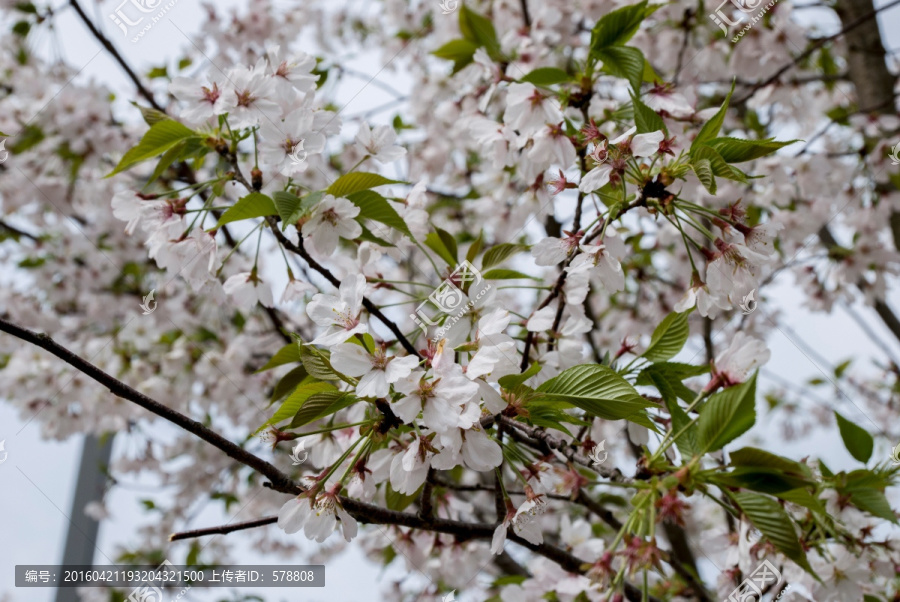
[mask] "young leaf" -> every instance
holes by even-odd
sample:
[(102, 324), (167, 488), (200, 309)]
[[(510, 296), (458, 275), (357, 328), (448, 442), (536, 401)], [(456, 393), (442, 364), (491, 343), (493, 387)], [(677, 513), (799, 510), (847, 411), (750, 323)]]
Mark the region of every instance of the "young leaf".
[(217, 223), (216, 228), (232, 222), (248, 219), (272, 215), (277, 215), (278, 211), (272, 199), (266, 195), (256, 192), (254, 192), (240, 199), (231, 207), (223, 213)]
[(602, 68), (604, 72), (628, 80), (636, 94), (639, 93), (643, 81), (645, 60), (643, 54), (639, 49), (628, 46), (611, 46), (592, 53), (595, 58), (603, 63)]
[(310, 395), (295, 414), (289, 428), (298, 428), (307, 424), (328, 416), (357, 402), (358, 398), (349, 393), (336, 390), (327, 390)]
[(847, 449), (853, 458), (865, 464), (870, 459), (873, 452), (874, 442), (873, 437), (864, 429), (848, 420), (836, 411), (834, 412), (842, 439)]
[(572, 77), (564, 70), (553, 67), (541, 67), (532, 71), (520, 79), (521, 82), (527, 82), (539, 86), (545, 87), (566, 82), (571, 81)]
[(756, 493), (746, 492), (732, 494), (735, 501), (752, 524), (781, 552), (812, 575), (818, 579), (808, 562), (791, 518), (778, 502), (771, 498)]
[(309, 376), (304, 366), (300, 365), (284, 375), (274, 387), (271, 399), (273, 403), (280, 400), (289, 394), (302, 382)]
[(690, 154), (693, 155), (695, 150), (706, 144), (710, 141), (716, 138), (723, 124), (730, 100), (735, 87), (733, 83), (730, 91), (726, 97), (718, 112), (703, 126), (690, 147)]
[(859, 488), (851, 491), (850, 500), (856, 507), (877, 517), (882, 518), (891, 522), (897, 524), (898, 520), (896, 515), (885, 495), (882, 491), (874, 488)]
[(489, 270), (483, 273), (483, 277), (488, 280), (497, 280), (520, 279), (540, 280), (540, 279), (514, 270), (498, 268), (500, 269), (495, 269)]
[(291, 193), (284, 191), (275, 191), (272, 196), (277, 212), (286, 228), (288, 221), (297, 211), (300, 207), (302, 202), (301, 198)]
[(482, 269), (485, 270), (493, 266), (501, 263), (518, 253), (527, 250), (526, 246), (509, 243), (502, 243), (492, 247), (486, 251), (482, 259)]
[(479, 46), (465, 39), (455, 39), (445, 44), (431, 53), (440, 58), (453, 61), (454, 65), (452, 74), (455, 74), (473, 61), (474, 54)]
[(493, 23), (487, 18), (471, 10), (466, 5), (462, 5), (459, 15), (459, 27), (464, 38), (479, 47), (484, 47), (486, 51), (491, 58), (499, 58), (500, 54), (500, 44)]
[(755, 407), (756, 373), (751, 379), (739, 385), (731, 387), (712, 396), (701, 408), (698, 422), (700, 450), (705, 453), (718, 450), (751, 428), (755, 422), (756, 414)]
[(318, 379), (327, 380), (338, 380), (339, 378), (328, 360), (319, 354), (323, 352), (316, 353), (306, 346), (301, 347), (301, 362), (311, 376)]
[(586, 364), (572, 367), (543, 383), (536, 391), (538, 399), (547, 399), (567, 402), (592, 414), (607, 420), (627, 419), (650, 428), (655, 428), (643, 410), (654, 405), (638, 394), (631, 384), (606, 365)]
[(591, 45), (591, 52), (612, 46), (623, 45), (629, 41), (638, 30), (642, 21), (659, 7), (648, 7), (646, 0), (639, 3), (625, 6), (610, 12), (599, 19), (592, 30)]
[(652, 132), (662, 130), (668, 137), (668, 131), (662, 118), (652, 109), (641, 101), (638, 96), (632, 94), (632, 101), (634, 109), (634, 119), (638, 134)]
[(336, 197), (347, 197), (351, 194), (365, 190), (389, 184), (400, 184), (405, 182), (389, 179), (379, 174), (363, 172), (353, 172), (342, 176), (330, 185), (326, 192)]
[(455, 240), (454, 245), (453, 252), (445, 245), (445, 237), (441, 237), (439, 228), (437, 233), (432, 232), (425, 236), (425, 244), (441, 257), (449, 266), (454, 267), (457, 265)]
[(698, 179), (711, 194), (716, 194), (717, 186), (713, 173), (711, 164), (709, 159), (696, 159), (691, 162), (691, 166)]
[(748, 140), (724, 137), (712, 139), (706, 144), (716, 150), (727, 163), (740, 163), (767, 156), (774, 153), (781, 148), (799, 141), (794, 140), (779, 142), (773, 139), (755, 140)]
[(164, 153), (181, 141), (197, 135), (193, 130), (171, 119), (156, 122), (144, 135), (138, 145), (126, 152), (116, 167), (107, 177), (111, 177), (126, 170), (136, 164)]
[(294, 342), (284, 346), (276, 352), (268, 362), (255, 373), (260, 373), (285, 364), (296, 362), (300, 362), (301, 358), (300, 353), (300, 345)]
[(334, 384), (320, 382), (310, 382), (301, 385), (285, 400), (281, 406), (269, 420), (256, 430), (257, 433), (270, 425), (275, 425), (285, 420), (294, 416), (308, 398), (317, 393), (335, 390)]
[(679, 353), (686, 342), (689, 335), (688, 317), (691, 312), (672, 312), (654, 329), (650, 343), (641, 356), (653, 362), (665, 362)]
[(351, 194), (346, 197), (355, 205), (360, 208), (360, 216), (364, 218), (379, 222), (397, 230), (413, 239), (412, 233), (410, 232), (406, 223), (393, 207), (388, 200), (378, 193), (370, 190), (365, 190)]
[(512, 390), (524, 383), (533, 376), (540, 372), (542, 367), (538, 362), (534, 362), (524, 373), (507, 375), (502, 377), (498, 380), (501, 387), (508, 390)]

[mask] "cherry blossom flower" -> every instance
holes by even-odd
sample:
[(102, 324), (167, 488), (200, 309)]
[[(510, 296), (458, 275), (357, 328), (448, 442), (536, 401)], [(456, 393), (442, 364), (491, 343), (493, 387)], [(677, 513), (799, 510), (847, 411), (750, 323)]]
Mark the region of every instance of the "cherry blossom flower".
[(225, 281), (223, 287), (226, 293), (231, 296), (238, 307), (249, 311), (258, 303), (266, 307), (274, 307), (274, 302), (271, 288), (261, 280), (254, 269), (254, 271), (235, 274)]
[(417, 436), (405, 451), (394, 456), (390, 468), (390, 484), (397, 492), (409, 495), (414, 494), (425, 481), (434, 455), (434, 449), (429, 446)]
[(341, 237), (352, 240), (356, 238), (362, 234), (362, 226), (355, 220), (361, 209), (345, 198), (336, 198), (331, 195), (326, 195), (314, 208), (310, 217), (301, 227), (301, 233), (305, 236), (309, 237), (316, 251), (325, 255), (333, 254)]
[(482, 472), (490, 470), (500, 465), (502, 461), (502, 454), (500, 446), (487, 435), (476, 422), (470, 429), (454, 428), (439, 435), (442, 448), (440, 452), (432, 458), (431, 466), (440, 470), (449, 470), (459, 465), (464, 464), (471, 469)]
[(531, 136), (535, 134), (544, 126), (548, 124), (557, 124), (562, 121), (563, 117), (555, 100), (538, 91), (534, 85), (529, 83), (514, 83), (509, 86), (507, 94), (507, 107), (503, 117), (504, 123), (508, 124), (525, 136)]
[(196, 78), (180, 77), (175, 77), (169, 85), (169, 92), (185, 105), (179, 113), (179, 119), (191, 125), (201, 125), (219, 113), (216, 107), (221, 107), (220, 99), (225, 91), (227, 81), (224, 76), (212, 70), (208, 75), (209, 82), (198, 82)]
[(242, 128), (254, 126), (264, 121), (275, 119), (280, 113), (280, 107), (270, 98), (274, 95), (275, 81), (265, 73), (264, 69), (256, 67), (249, 69), (240, 65), (229, 72), (227, 79), (230, 84), (229, 89), (223, 91), (217, 101), (216, 114), (228, 113), (228, 121), (232, 128)]
[(310, 342), (315, 345), (332, 346), (344, 342), (351, 336), (368, 332), (368, 326), (359, 320), (366, 284), (366, 278), (360, 274), (341, 283), (339, 291), (340, 297), (323, 294), (316, 294), (307, 306), (306, 311), (310, 318), (318, 325), (327, 327), (325, 331)]
[(739, 331), (734, 336), (728, 348), (717, 356), (713, 363), (712, 373), (713, 377), (705, 389), (711, 391), (721, 386), (726, 388), (744, 382), (750, 373), (767, 362), (772, 354), (763, 341)]
[(293, 534), (303, 530), (306, 537), (319, 543), (324, 542), (336, 529), (340, 529), (341, 533), (345, 540), (349, 542), (357, 535), (358, 527), (356, 520), (346, 512), (337, 498), (337, 493), (331, 492), (322, 494), (314, 500), (306, 494), (293, 498), (284, 504), (278, 514), (278, 526), (288, 534)]
[(313, 130), (314, 114), (310, 109), (301, 108), (293, 111), (285, 117), (284, 121), (277, 123), (265, 119), (260, 128), (261, 140), (259, 144), (259, 157), (262, 162), (271, 166), (284, 176), (290, 176), (305, 171), (308, 166), (307, 156), (321, 153), (324, 149), (326, 140), (324, 135)]
[(398, 380), (393, 387), (406, 396), (402, 399), (394, 402), (392, 406), (396, 415), (409, 424), (422, 411), (422, 422), (429, 428), (439, 433), (458, 427), (467, 428), (471, 425), (471, 417), (467, 421), (461, 414), (464, 405), (475, 397), (479, 392), (479, 386), (463, 375), (460, 367), (456, 365), (456, 370), (450, 371), (435, 379), (426, 379), (421, 370), (413, 371), (408, 377)]
[(280, 47), (276, 45), (267, 49), (267, 57), (269, 68), (276, 82), (276, 86), (287, 92), (293, 89), (306, 93), (314, 90), (319, 76), (312, 73), (316, 66), (316, 58), (302, 52), (289, 58), (282, 52)]
[(578, 248), (579, 241), (581, 237), (575, 233), (566, 238), (546, 237), (531, 248), (531, 254), (535, 259), (535, 263), (540, 266), (553, 266), (563, 261), (570, 256), (573, 251)]
[(395, 131), (392, 127), (383, 125), (370, 128), (367, 122), (362, 122), (356, 137), (356, 142), (364, 149), (365, 153), (380, 163), (390, 163), (398, 160), (406, 155), (406, 149), (395, 144), (397, 136)]
[(333, 348), (330, 360), (335, 369), (347, 375), (360, 378), (356, 388), (357, 393), (363, 397), (386, 397), (390, 392), (390, 385), (408, 376), (420, 361), (415, 356), (395, 357), (387, 357), (384, 351), (376, 348), (374, 354), (370, 354), (360, 345), (349, 343), (342, 343)]

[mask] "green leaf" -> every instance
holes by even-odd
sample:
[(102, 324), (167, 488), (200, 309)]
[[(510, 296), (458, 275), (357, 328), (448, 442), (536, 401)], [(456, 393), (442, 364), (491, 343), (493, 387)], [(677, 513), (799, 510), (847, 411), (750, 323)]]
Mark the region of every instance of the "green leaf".
[(668, 137), (668, 131), (663, 119), (652, 109), (640, 100), (638, 96), (632, 94), (632, 101), (634, 109), (634, 119), (637, 130), (637, 134), (653, 132), (662, 130)]
[(700, 366), (671, 362), (661, 362), (649, 365), (639, 373), (636, 381), (637, 385), (647, 385), (656, 386), (663, 394), (663, 387), (676, 397), (690, 403), (694, 400), (697, 394), (683, 383), (684, 379), (709, 372), (709, 366)]
[(302, 215), (307, 212), (314, 206), (319, 203), (326, 193), (323, 191), (316, 191), (308, 194), (299, 199), (300, 203), (294, 206), (296, 196), (286, 192), (275, 192), (274, 194), (276, 207), (278, 207), (280, 212), (282, 208), (287, 209), (293, 205), (294, 209), (282, 223), (282, 231), (286, 230), (290, 225), (295, 225)]
[[(441, 257), (449, 266), (454, 267), (457, 265), (457, 251), (456, 244), (451, 235), (437, 228), (437, 232), (433, 232), (426, 235), (425, 244)], [(452, 251), (446, 244), (452, 239)], [(444, 236), (441, 236), (440, 232), (444, 232)]]
[(490, 57), (497, 59), (500, 55), (500, 44), (493, 23), (487, 18), (471, 10), (467, 6), (462, 5), (459, 15), (459, 27), (464, 38), (479, 47), (484, 47)]
[(734, 499), (752, 524), (781, 552), (812, 575), (818, 579), (808, 562), (791, 518), (778, 502), (769, 497), (749, 492), (732, 493)]
[(301, 361), (300, 350), (300, 346), (295, 342), (286, 345), (279, 349), (265, 365), (255, 372), (260, 373), (282, 365)]
[(473, 58), (478, 46), (466, 39), (456, 39), (445, 44), (431, 53), (440, 58), (453, 61), (454, 65), (453, 72), (455, 74), (469, 64), (473, 62)]
[(301, 198), (289, 192), (283, 191), (275, 191), (272, 196), (277, 212), (283, 223), (283, 229), (287, 227), (289, 221), (296, 212), (299, 217), (298, 210), (303, 202)]
[(507, 375), (502, 377), (498, 380), (501, 387), (508, 390), (512, 390), (519, 386), (520, 386), (533, 376), (540, 372), (542, 367), (538, 362), (534, 362), (524, 373)]
[(805, 467), (800, 463), (785, 457), (777, 455), (761, 449), (750, 447), (745, 447), (730, 453), (731, 464), (735, 466), (768, 468), (788, 474), (793, 474), (803, 476), (809, 476), (809, 469)]
[(302, 382), (309, 376), (304, 366), (301, 365), (293, 369), (283, 376), (275, 386), (271, 398), (273, 403), (280, 400), (289, 394)]
[(686, 412), (678, 405), (677, 401), (666, 398), (664, 400), (671, 416), (672, 422), (673, 433), (679, 433), (685, 431), (675, 439), (675, 443), (678, 448), (683, 460), (689, 459), (699, 455), (699, 447), (697, 441), (697, 428), (696, 424), (690, 426), (690, 419)]
[(360, 216), (364, 218), (379, 222), (397, 230), (413, 239), (413, 236), (406, 223), (386, 198), (376, 192), (369, 190), (365, 190), (351, 194), (346, 197), (355, 205), (360, 208)]
[(482, 259), (482, 269), (486, 270), (492, 266), (500, 264), (516, 254), (527, 250), (526, 246), (510, 243), (502, 243), (492, 247), (486, 251)]
[(718, 450), (751, 428), (755, 422), (756, 416), (755, 403), (756, 381), (756, 373), (751, 379), (741, 384), (729, 388), (714, 395), (701, 407), (698, 423), (700, 448), (703, 454)]
[(727, 163), (740, 163), (767, 156), (774, 153), (781, 148), (799, 141), (793, 140), (778, 142), (773, 139), (755, 140), (747, 140), (725, 137), (711, 139), (706, 144), (716, 150)]
[(402, 184), (402, 181), (392, 180), (378, 174), (365, 172), (353, 172), (340, 177), (330, 185), (326, 192), (336, 197), (343, 197), (347, 198), (350, 194), (389, 184)]
[(641, 51), (637, 48), (625, 46), (611, 46), (593, 53), (596, 59), (603, 62), (602, 68), (605, 73), (628, 80), (636, 94), (639, 93), (643, 80), (645, 60)]
[(532, 71), (520, 79), (521, 82), (526, 82), (545, 87), (571, 81), (572, 77), (565, 71), (561, 69), (553, 67), (541, 67)]
[(328, 416), (359, 401), (355, 396), (349, 393), (335, 390), (330, 390), (312, 394), (306, 398), (299, 410), (295, 414), (289, 428), (298, 428), (315, 421)]
[(215, 226), (218, 227), (233, 222), (248, 219), (273, 215), (277, 215), (278, 211), (272, 199), (265, 195), (254, 191), (253, 193), (241, 198), (231, 207), (223, 213)]
[(706, 144), (716, 138), (723, 124), (730, 100), (734, 90), (735, 84), (733, 83), (731, 89), (717, 113), (707, 122), (703, 126), (690, 147), (690, 154), (693, 155), (695, 150)]
[(256, 430), (256, 434), (268, 426), (277, 424), (294, 416), (298, 411), (306, 400), (316, 393), (335, 390), (334, 384), (322, 382), (310, 382), (301, 385), (283, 402), (281, 406), (269, 420)]
[(165, 113), (150, 107), (144, 107), (135, 102), (132, 101), (131, 104), (139, 109), (145, 122), (146, 122), (148, 126), (152, 126), (159, 122), (172, 119)]
[(592, 52), (612, 46), (623, 45), (629, 41), (638, 30), (643, 20), (659, 7), (648, 7), (646, 0), (639, 3), (626, 6), (612, 11), (600, 18), (592, 29), (591, 48)]
[(716, 194), (717, 186), (713, 173), (711, 164), (708, 159), (699, 159), (691, 161), (691, 166), (698, 179), (711, 194)]
[(116, 167), (107, 177), (111, 177), (139, 163), (162, 154), (174, 146), (179, 142), (186, 139), (199, 136), (194, 131), (171, 119), (166, 119), (152, 125), (142, 138), (138, 145), (126, 152)]
[(690, 311), (685, 312), (673, 312), (667, 315), (654, 331), (650, 343), (641, 356), (653, 362), (665, 362), (679, 353), (688, 339), (689, 333), (688, 319)]
[(466, 260), (470, 262), (474, 261), (480, 251), (483, 244), (483, 231), (480, 231), (478, 237), (469, 247), (466, 254)]
[(873, 452), (874, 440), (872, 436), (864, 429), (848, 420), (836, 411), (834, 411), (841, 436), (845, 446), (853, 458), (865, 464), (870, 459)]
[(483, 273), (483, 277), (488, 280), (497, 280), (520, 279), (529, 279), (539, 281), (540, 279), (514, 270), (498, 268), (498, 269), (489, 270)]
[(318, 379), (327, 380), (338, 380), (339, 378), (328, 360), (324, 356), (324, 352), (320, 351), (316, 352), (304, 345), (301, 349), (301, 362), (311, 376)]
[(850, 501), (858, 508), (873, 515), (884, 519), (896, 524), (898, 523), (896, 515), (883, 492), (874, 488), (860, 488), (853, 490), (850, 496)]
[(563, 401), (569, 403), (603, 419), (610, 420), (626, 419), (655, 430), (655, 427), (644, 410), (655, 405), (638, 394), (631, 384), (609, 367), (595, 364), (586, 364), (572, 367), (543, 383), (536, 391), (536, 398)]

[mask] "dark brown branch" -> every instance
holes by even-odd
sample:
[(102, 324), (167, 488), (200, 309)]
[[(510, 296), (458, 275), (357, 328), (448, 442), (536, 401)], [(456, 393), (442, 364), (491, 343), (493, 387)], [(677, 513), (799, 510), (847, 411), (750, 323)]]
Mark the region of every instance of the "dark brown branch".
[(4, 229), (8, 231), (17, 237), (26, 238), (34, 242), (39, 243), (41, 242), (40, 238), (36, 236), (10, 225), (4, 221), (0, 221), (0, 228)]
[[(253, 469), (268, 479), (267, 487), (280, 492), (295, 495), (302, 493), (303, 489), (273, 465), (247, 451), (200, 423), (146, 396), (55, 342), (48, 335), (34, 332), (0, 318), (0, 330), (47, 351), (109, 389), (111, 393), (142, 407), (204, 440), (235, 460)], [(340, 504), (358, 521), (364, 523), (403, 526), (415, 529), (451, 534), (462, 540), (473, 539), (491, 539), (496, 525), (484, 523), (473, 523), (436, 518), (427, 521), (418, 516), (388, 509), (345, 497), (339, 497)], [(583, 574), (585, 562), (566, 551), (546, 543), (538, 545), (533, 544), (511, 532), (507, 538), (532, 551), (555, 562), (563, 569), (574, 573)], [(641, 600), (641, 591), (636, 587), (626, 582), (625, 586), (626, 596), (631, 600)]]
[(277, 515), (245, 522), (230, 524), (207, 528), (180, 532), (170, 535), (169, 540), (171, 542), (201, 537), (209, 535), (215, 535), (219, 534), (226, 535), (233, 532), (244, 530), (275, 524), (278, 519)]
[[(268, 216), (267, 221), (276, 238), (286, 249), (299, 256), (315, 271), (322, 275), (335, 287), (340, 287), (340, 281), (325, 267), (312, 258), (302, 245), (302, 239), (300, 245), (296, 245), (286, 237), (279, 229), (277, 219), (273, 216)], [(367, 297), (363, 297), (363, 305), (371, 315), (377, 318), (396, 336), (398, 341), (410, 354), (421, 357), (418, 352), (395, 323), (386, 317)]]

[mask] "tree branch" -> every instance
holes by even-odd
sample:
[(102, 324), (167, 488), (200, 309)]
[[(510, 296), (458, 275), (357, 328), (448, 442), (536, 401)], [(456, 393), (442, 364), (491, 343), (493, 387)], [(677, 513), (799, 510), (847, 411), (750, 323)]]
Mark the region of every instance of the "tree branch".
[[(279, 230), (277, 219), (273, 216), (267, 216), (267, 221), (278, 242), (287, 249), (301, 257), (312, 269), (322, 275), (335, 287), (339, 288), (341, 283), (330, 271), (312, 258), (302, 245), (302, 239), (300, 245), (296, 245), (291, 241)], [(367, 297), (363, 297), (363, 305), (371, 315), (379, 319), (397, 338), (398, 342), (411, 354), (421, 358), (420, 354), (405, 336), (396, 324), (385, 316), (375, 304), (370, 301)]]
[[(295, 495), (302, 493), (304, 489), (273, 465), (238, 446), (204, 425), (150, 398), (117, 379), (54, 341), (48, 335), (31, 331), (0, 317), (0, 330), (47, 351), (109, 389), (111, 393), (142, 407), (206, 441), (233, 459), (255, 470), (271, 481), (265, 485), (275, 491)], [(401, 526), (416, 529), (451, 534), (462, 540), (492, 538), (495, 525), (436, 518), (427, 521), (418, 516), (392, 510), (341, 496), (338, 501), (358, 521), (364, 523)], [(586, 562), (564, 550), (549, 544), (533, 544), (510, 531), (508, 538), (533, 552), (553, 561), (566, 571), (584, 575)], [(641, 601), (641, 590), (634, 585), (625, 583), (625, 593), (629, 600)], [(221, 532), (229, 526), (201, 530), (205, 534)], [(251, 522), (272, 521), (272, 516)], [(659, 602), (650, 596), (649, 601)]]
[(275, 524), (278, 520), (278, 516), (272, 516), (245, 522), (230, 524), (206, 528), (175, 533), (169, 536), (169, 541), (171, 542), (196, 538), (211, 535), (215, 535), (219, 534), (226, 535), (233, 532), (244, 530)]

